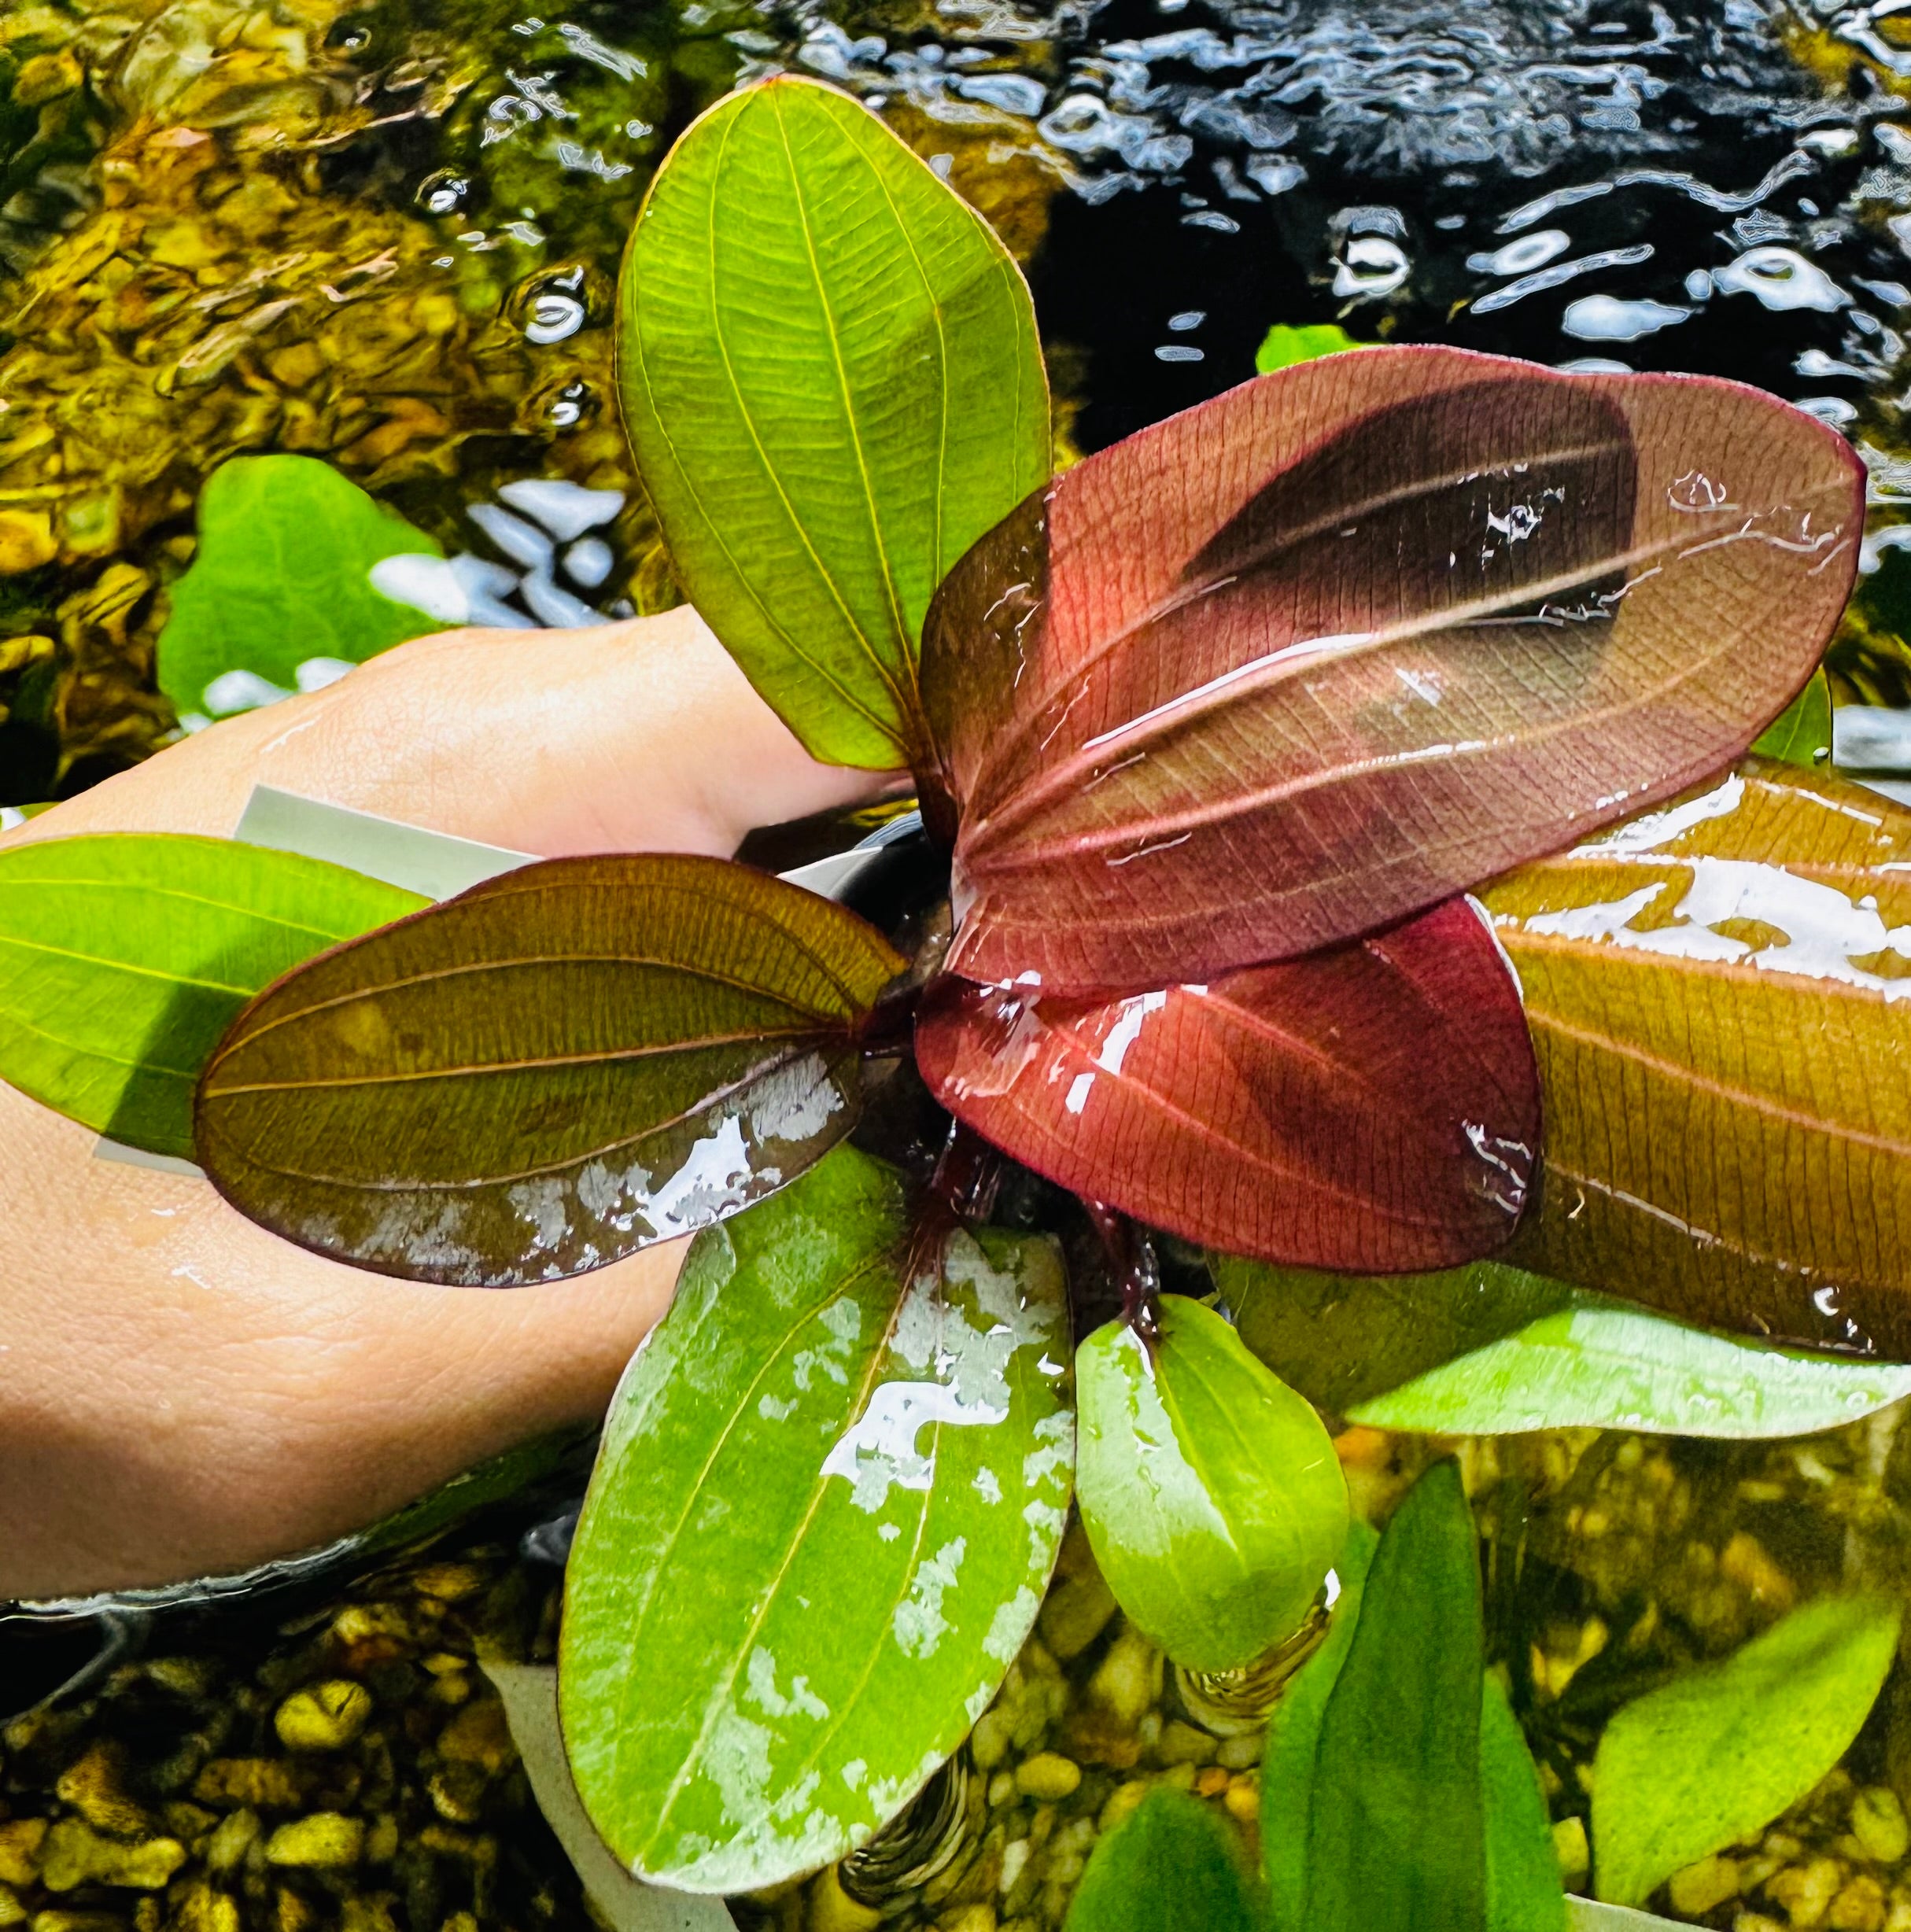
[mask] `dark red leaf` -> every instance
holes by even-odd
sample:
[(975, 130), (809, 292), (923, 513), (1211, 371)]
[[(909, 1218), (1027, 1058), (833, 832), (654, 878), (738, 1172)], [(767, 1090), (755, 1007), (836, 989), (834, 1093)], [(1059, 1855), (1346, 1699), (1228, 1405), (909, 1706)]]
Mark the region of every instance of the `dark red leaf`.
[(957, 816), (956, 972), (1078, 994), (1202, 976), (1304, 953), (1383, 926), (1709, 775), (1736, 755), (1806, 682), (1847, 596), (1861, 519), (1862, 469), (1834, 431), (1757, 390), (1700, 378), (1570, 376), (1452, 349), (1405, 348), (1328, 357), (1256, 381), (1089, 459), (1030, 500), (968, 554), (939, 592), (924, 637), (924, 695), (944, 787)]
[(1307, 958), (1109, 1001), (1074, 1001), (945, 977), (931, 987), (917, 1025), (917, 1061), (932, 1091), (956, 1115), (1021, 1162), (1070, 1189), (1109, 1202), (1151, 1225), (1232, 1252), (1293, 1264), (1371, 1272), (1442, 1267), (1492, 1252), (1512, 1233), (1540, 1144), (1538, 1081), (1516, 987), (1491, 935), (1470, 906), (1456, 900), (1384, 933)]

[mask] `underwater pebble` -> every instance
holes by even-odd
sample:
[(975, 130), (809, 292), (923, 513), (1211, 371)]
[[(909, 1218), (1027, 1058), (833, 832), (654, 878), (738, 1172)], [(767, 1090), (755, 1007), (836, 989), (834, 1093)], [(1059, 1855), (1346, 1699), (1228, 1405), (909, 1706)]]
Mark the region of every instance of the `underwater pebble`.
[(275, 1716), (275, 1728), (281, 1742), (294, 1753), (321, 1753), (341, 1749), (353, 1742), (363, 1731), (373, 1711), (373, 1699), (363, 1686), (349, 1679), (335, 1679), (323, 1681), (295, 1693), (281, 1704)]
[(625, 492), (612, 490), (592, 490), (562, 479), (526, 479), (504, 485), (496, 492), (503, 502), (539, 522), (560, 543), (568, 542), (614, 519), (626, 500)]
[(1911, 1827), (1896, 1794), (1887, 1787), (1869, 1786), (1861, 1790), (1854, 1801), (1850, 1827), (1866, 1856), (1883, 1864), (1895, 1864), (1911, 1851)]
[(531, 524), (493, 504), (478, 504), (467, 507), (467, 514), (507, 556), (528, 569), (548, 568), (555, 557), (555, 547), (550, 537)]
[(554, 628), (584, 628), (603, 622), (602, 614), (555, 584), (545, 569), (531, 571), (521, 584), (521, 595), (533, 614), (545, 624)]
[(1015, 1785), (1023, 1794), (1044, 1801), (1058, 1801), (1071, 1795), (1082, 1782), (1081, 1768), (1067, 1758), (1053, 1752), (1043, 1752), (1024, 1761), (1015, 1772)]
[(615, 560), (610, 546), (599, 537), (585, 537), (572, 544), (563, 555), (563, 569), (570, 579), (586, 589), (596, 589), (609, 577)]
[(455, 562), (422, 554), (403, 554), (382, 559), (371, 566), (367, 577), (372, 588), (393, 601), (418, 610), (441, 623), (459, 625), (470, 620), (467, 592), (458, 579)]
[(294, 694), (250, 671), (237, 669), (220, 675), (205, 688), (202, 700), (207, 711), (216, 719), (272, 705)]
[(320, 1812), (279, 1826), (264, 1846), (264, 1856), (268, 1864), (286, 1866), (336, 1868), (356, 1864), (363, 1851), (366, 1828), (364, 1820), (337, 1812)]

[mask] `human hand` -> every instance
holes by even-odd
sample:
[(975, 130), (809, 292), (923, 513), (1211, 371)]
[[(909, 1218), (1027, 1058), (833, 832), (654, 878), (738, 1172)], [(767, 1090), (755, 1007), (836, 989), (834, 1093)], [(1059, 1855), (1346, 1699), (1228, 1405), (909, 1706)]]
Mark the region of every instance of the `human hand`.
[[(0, 1085), (0, 1598), (60, 1596), (232, 1572), (360, 1528), (493, 1453), (603, 1410), (628, 1357), (669, 1303), (684, 1244), (673, 1241), (577, 1280), (504, 1292), (430, 1288), (361, 1272), (293, 1248), (247, 1222), (202, 1181), (96, 1159), (94, 1134)], [(231, 835), (256, 782), (485, 842), (548, 855), (629, 849), (730, 855), (747, 831), (868, 798), (884, 782), (875, 774), (817, 765), (758, 697), (708, 630), (689, 609), (600, 629), (559, 632), (453, 632), (402, 646), (326, 690), (220, 724), (28, 824), (7, 842), (121, 830)]]

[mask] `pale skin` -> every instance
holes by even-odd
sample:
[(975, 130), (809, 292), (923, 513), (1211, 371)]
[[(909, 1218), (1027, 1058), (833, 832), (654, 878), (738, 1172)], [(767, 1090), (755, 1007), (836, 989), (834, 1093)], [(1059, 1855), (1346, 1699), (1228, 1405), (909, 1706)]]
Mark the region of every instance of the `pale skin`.
[[(249, 1223), (202, 1182), (96, 1159), (94, 1134), (0, 1086), (0, 1598), (57, 1597), (232, 1572), (357, 1529), (487, 1456), (552, 1429), (600, 1416), (630, 1353), (668, 1305), (683, 1246), (670, 1243), (574, 1281), (506, 1292), (426, 1288), (360, 1272), (299, 1250)], [(548, 856), (627, 849), (730, 855), (748, 831), (872, 796), (881, 776), (815, 764), (753, 691), (693, 612), (564, 633), (458, 631), (405, 645), (324, 691), (220, 724), (9, 835), (7, 841), (124, 830), (231, 835), (256, 782), (486, 842)]]

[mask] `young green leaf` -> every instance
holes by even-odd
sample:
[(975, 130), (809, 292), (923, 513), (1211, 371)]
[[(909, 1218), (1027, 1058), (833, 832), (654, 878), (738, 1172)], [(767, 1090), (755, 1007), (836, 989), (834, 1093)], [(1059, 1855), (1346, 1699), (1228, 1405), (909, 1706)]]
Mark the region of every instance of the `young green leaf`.
[(1264, 1875), (1272, 1932), (1308, 1932), (1306, 1912), (1308, 1831), (1315, 1790), (1315, 1772), (1322, 1723), (1357, 1628), (1364, 1591), (1380, 1539), (1368, 1525), (1353, 1520), (1334, 1573), (1338, 1587), (1326, 1635), (1319, 1647), (1290, 1680), (1271, 1716), (1261, 1772), (1261, 1827)]
[(1483, 1679), (1480, 1730), (1480, 1768), (1485, 1831), (1486, 1932), (1562, 1932), (1566, 1922), (1562, 1878), (1551, 1836), (1548, 1806), (1532, 1757), (1499, 1678), (1489, 1673)]
[(1348, 1518), (1345, 1484), (1330, 1438), (1313, 1409), (1249, 1354), (1225, 1318), (1187, 1297), (1167, 1296), (1161, 1305), (1159, 1340), (1150, 1348), (1125, 1322), (1112, 1322), (1087, 1338), (1076, 1355), (1080, 1427), (1077, 1487), (1083, 1519), (1101, 1573), (1128, 1617), (1175, 1661), (1191, 1669), (1215, 1672), (1247, 1665), (1299, 1625), (1345, 1539)]
[(1508, 1258), (1575, 1285), (1638, 1300), (1706, 1326), (1911, 1359), (1911, 1080), (1906, 1078), (1904, 960), (1911, 949), (1911, 812), (1872, 791), (1777, 763), (1754, 760), (1665, 808), (1498, 881), (1482, 894), (1522, 982), (1546, 1097), (1543, 1186)]
[(655, 178), (632, 239), (620, 290), (620, 389), (629, 436), (679, 574), (693, 602), (767, 700), (815, 755), (826, 761), (880, 768), (908, 763), (918, 750), (917, 643), (931, 593), (972, 542), (1050, 474), (1050, 433), (1046, 376), (1029, 294), (1014, 262), (987, 226), (875, 117), (850, 98), (814, 83), (784, 76), (731, 94), (691, 126)]
[(1064, 1932), (1258, 1932), (1259, 1920), (1249, 1884), (1241, 1868), (1239, 1842), (1212, 1809), (1188, 1794), (1157, 1786), (1129, 1816), (1098, 1840), (1070, 1907)]
[(1815, 1356), (1716, 1335), (1625, 1306), (1585, 1302), (1544, 1315), (1515, 1333), (1433, 1369), (1347, 1410), (1350, 1420), (1385, 1429), (1453, 1434), (1489, 1434), (1569, 1428), (1615, 1428), (1703, 1437), (1745, 1439), (1795, 1436), (1845, 1425), (1911, 1393), (1911, 1366), (1853, 1357)]
[[(323, 462), (297, 455), (233, 458), (212, 473), (200, 500), (198, 548), (192, 564), (172, 590), (172, 610), (157, 647), (160, 685), (182, 712), (218, 713), (248, 708), (260, 701), (258, 682), (282, 693), (298, 688), (300, 666), (319, 659), (356, 664), (404, 640), (443, 628), (433, 618), (382, 594), (371, 582), (373, 567), (393, 555), (441, 556), (441, 546)], [(255, 682), (224, 702), (217, 682), (238, 673)]]
[(679, 855), (606, 855), (527, 865), (313, 963), (274, 986), (234, 1025), (201, 1079), (195, 1126), (199, 1157), (222, 1192), (261, 1225), (319, 1252), (390, 1274), (462, 1285), (513, 1285), (581, 1272), (719, 1219), (773, 1191), (843, 1137), (860, 1108), (859, 1025), (903, 962), (874, 929), (828, 901), (737, 865)]
[(1275, 1373), (1321, 1409), (1340, 1415), (1429, 1371), (1500, 1339), (1578, 1298), (1565, 1284), (1489, 1259), (1431, 1273), (1367, 1277), (1277, 1266), (1237, 1255), (1209, 1253), (1208, 1269), (1245, 1344)]
[(1821, 667), (1787, 710), (1754, 741), (1751, 749), (1754, 754), (1813, 770), (1825, 766), (1830, 758), (1832, 743), (1832, 701), (1828, 675)]
[(280, 975), (323, 949), (421, 908), (419, 897), (329, 864), (223, 840), (170, 835), (113, 834), (46, 840), (0, 846), (0, 1079), (82, 1124), (147, 1152), (191, 1158), (193, 1088), (219, 1039), (249, 1000)]
[(1276, 324), (1271, 328), (1255, 355), (1256, 372), (1264, 374), (1325, 356), (1373, 346), (1355, 341), (1335, 323), (1295, 326)]
[(1302, 959), (1109, 1001), (1050, 999), (1026, 986), (980, 986), (945, 975), (926, 995), (916, 1029), (917, 1062), (936, 1098), (993, 1144), (1053, 1181), (1171, 1233), (1271, 1259), (1333, 1268), (1434, 1267), (1503, 1247), (1523, 1205), (1540, 1137), (1537, 1078), (1517, 987), (1490, 933), (1466, 902), (1453, 900), (1386, 932)]
[(1241, 385), (1090, 457), (1029, 499), (970, 551), (940, 588), (924, 634), (922, 687), (943, 792), (957, 805), (951, 971), (982, 983), (1039, 983), (1049, 996), (1143, 990), (1171, 976), (1197, 983), (1370, 933), (1699, 780), (1738, 754), (1808, 678), (1846, 602), (1861, 528), (1864, 470), (1835, 430), (1754, 389), (1700, 378), (1563, 374), (1440, 347), (1378, 347), (1300, 363)]
[(1308, 1838), (1307, 1932), (1461, 1932), (1485, 1924), (1485, 1853), (1480, 1752), (1483, 1618), (1473, 1524), (1455, 1464), (1441, 1462), (1417, 1481), (1390, 1521), (1370, 1572), (1353, 1639), (1322, 1722)]
[(1592, 1831), (1596, 1897), (1621, 1904), (1640, 1904), (1671, 1873), (1758, 1831), (1819, 1782), (1843, 1757), (1874, 1704), (1896, 1651), (1902, 1607), (1883, 1598), (1822, 1598), (1795, 1609), (1723, 1662), (1694, 1670), (1625, 1705), (1606, 1726), (1595, 1759)]
[(898, 1810), (957, 1745), (991, 1698), (1032, 1626), (1058, 1548), (1068, 1495), (1072, 1430), (1063, 1379), (1068, 1324), (1059, 1259), (1044, 1241), (991, 1230), (951, 1238), (943, 1281), (902, 1278), (909, 1233), (900, 1177), (844, 1147), (771, 1202), (704, 1234), (691, 1250), (671, 1311), (634, 1360), (615, 1399), (570, 1562), (559, 1665), (563, 1726), (579, 1793), (600, 1834), (637, 1875), (681, 1890), (734, 1893), (770, 1885), (843, 1856)]

